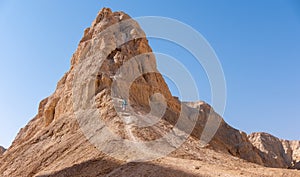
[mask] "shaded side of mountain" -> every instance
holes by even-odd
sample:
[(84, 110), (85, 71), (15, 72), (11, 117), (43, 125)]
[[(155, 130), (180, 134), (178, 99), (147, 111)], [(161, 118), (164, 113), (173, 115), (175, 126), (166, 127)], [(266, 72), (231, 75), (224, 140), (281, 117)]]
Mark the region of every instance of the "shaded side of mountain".
[(183, 177), (187, 176), (192, 177), (202, 177), (199, 175), (192, 174), (179, 170), (161, 166), (157, 164), (149, 162), (132, 162), (120, 165), (109, 161), (99, 159), (97, 160), (92, 160), (78, 164), (72, 166), (63, 170), (49, 174), (37, 176), (38, 177), (63, 177), (67, 176), (78, 177), (86, 176), (97, 177), (120, 177), (125, 176), (123, 177), (134, 176), (150, 176), (173, 177)]

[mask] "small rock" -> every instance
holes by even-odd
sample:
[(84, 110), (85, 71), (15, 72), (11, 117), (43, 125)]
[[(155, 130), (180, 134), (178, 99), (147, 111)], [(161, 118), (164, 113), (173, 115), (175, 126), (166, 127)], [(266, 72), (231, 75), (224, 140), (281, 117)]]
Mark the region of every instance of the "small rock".
[(194, 166), (194, 169), (199, 170), (200, 168), (200, 166)]

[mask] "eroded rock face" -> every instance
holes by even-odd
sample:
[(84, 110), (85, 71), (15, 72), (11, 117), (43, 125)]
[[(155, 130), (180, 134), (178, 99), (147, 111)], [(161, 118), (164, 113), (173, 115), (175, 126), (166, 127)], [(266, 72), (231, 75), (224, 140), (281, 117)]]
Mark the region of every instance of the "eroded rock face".
[(269, 134), (265, 133), (254, 133), (250, 135), (249, 134), (249, 139), (253, 144), (256, 147), (264, 153), (265, 155), (263, 156), (266, 161), (272, 162), (271, 166), (278, 167), (285, 167), (285, 168), (289, 167), (292, 161), (291, 154), (291, 153), (288, 149), (286, 153), (283, 145), (279, 139)]
[[(294, 168), (299, 169), (300, 169), (300, 141), (288, 141), (288, 143), (291, 149), (293, 162), (294, 166)], [(286, 140), (281, 140), (284, 141)]]
[(300, 145), (299, 147), (300, 142), (298, 141), (294, 141), (282, 140), (274, 136), (267, 133), (253, 133), (248, 136), (252, 144), (261, 151), (261, 156), (263, 157), (264, 161), (268, 161), (270, 166), (275, 167), (296, 168), (300, 168), (298, 167), (299, 163), (299, 157)]
[[(245, 133), (239, 131), (231, 127), (207, 104), (203, 102), (182, 104), (179, 100), (172, 96), (163, 78), (156, 68), (156, 61), (145, 35), (139, 25), (123, 12), (113, 12), (105, 7), (99, 13), (91, 26), (84, 31), (84, 35), (71, 59), (71, 68), (58, 83), (55, 92), (40, 103), (38, 113), (18, 134), (12, 145), (4, 155), (0, 157), (0, 175), (5, 176), (47, 176), (51, 175), (76, 176), (97, 176), (106, 175), (117, 169), (127, 161), (126, 157), (134, 154), (119, 153), (119, 159), (114, 158), (97, 149), (92, 142), (94, 136), (88, 138), (86, 130), (82, 127), (88, 124), (92, 118), (88, 116), (83, 120), (78, 119), (80, 109), (86, 109), (90, 104), (87, 99), (93, 98), (93, 109), (97, 110), (100, 116), (95, 118), (104, 122), (109, 130), (123, 139), (139, 141), (150, 141), (162, 137), (169, 131), (176, 135), (172, 130), (177, 122), (181, 112), (183, 116), (184, 122), (178, 129), (182, 136), (187, 134), (186, 129), (195, 123), (188, 141), (176, 149), (176, 141), (162, 142), (157, 150), (164, 150), (164, 148), (173, 147), (175, 151), (169, 155), (176, 158), (200, 159), (203, 151), (199, 141), (201, 134), (210, 115), (220, 122), (220, 127), (210, 143), (208, 148), (238, 157), (258, 164), (275, 167), (285, 167), (289, 159), (285, 157), (278, 160), (272, 155), (266, 159), (264, 154), (269, 147), (253, 146)], [(117, 112), (121, 108), (118, 102), (125, 98), (129, 101), (128, 109), (138, 113), (138, 115), (130, 115), (130, 120), (123, 120)], [(292, 150), (285, 148), (297, 157), (299, 144), (287, 143)], [(133, 119), (153, 126), (139, 127), (131, 124)], [(106, 140), (105, 144), (114, 143), (118, 141)], [(160, 107), (166, 107), (165, 112), (160, 112)], [(273, 151), (277, 153), (285, 147), (278, 147), (279, 151)], [(119, 149), (116, 145), (109, 150)], [(100, 127), (96, 132), (104, 128)], [(85, 169), (84, 173), (79, 171)]]

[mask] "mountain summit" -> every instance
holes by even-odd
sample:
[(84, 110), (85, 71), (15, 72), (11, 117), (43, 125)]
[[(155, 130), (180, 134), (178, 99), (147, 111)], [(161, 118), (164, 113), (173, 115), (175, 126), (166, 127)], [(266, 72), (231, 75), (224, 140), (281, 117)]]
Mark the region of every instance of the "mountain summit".
[[(227, 176), (276, 176), (280, 174), (288, 176), (300, 175), (298, 172), (281, 169), (271, 169), (265, 167), (294, 168), (297, 163), (298, 156), (294, 152), (299, 151), (299, 145), (295, 142), (288, 143), (275, 139), (266, 139), (264, 135), (248, 135), (231, 127), (207, 104), (203, 102), (191, 103), (184, 103), (172, 96), (165, 81), (157, 69), (155, 57), (149, 45), (145, 34), (138, 23), (122, 12), (112, 12), (109, 8), (105, 8), (100, 11), (90, 27), (86, 29), (77, 49), (71, 59), (71, 67), (58, 83), (55, 92), (50, 96), (40, 102), (38, 113), (25, 127), (21, 129), (11, 146), (0, 158), (0, 174), (5, 177), (44, 176)], [(220, 127), (211, 141), (205, 146), (199, 140), (208, 119), (214, 119), (221, 122)], [(279, 143), (277, 150), (270, 151), (269, 143)]]

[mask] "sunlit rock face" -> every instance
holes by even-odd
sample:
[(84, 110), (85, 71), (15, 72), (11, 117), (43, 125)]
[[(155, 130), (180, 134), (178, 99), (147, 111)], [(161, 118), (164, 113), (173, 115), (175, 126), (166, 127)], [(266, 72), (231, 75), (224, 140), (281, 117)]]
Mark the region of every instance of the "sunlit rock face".
[[(269, 146), (262, 146), (255, 136), (250, 136), (229, 126), (208, 104), (202, 101), (191, 103), (182, 103), (176, 98), (172, 96), (162, 76), (157, 69), (155, 57), (143, 31), (138, 23), (122, 12), (112, 12), (109, 8), (105, 8), (100, 11), (90, 27), (85, 30), (77, 49), (71, 59), (71, 66), (59, 82), (54, 93), (40, 102), (38, 113), (25, 127), (21, 129), (11, 146), (0, 158), (0, 174), (5, 177), (42, 176), (129, 176), (133, 174), (140, 176), (201, 176), (200, 172), (207, 176), (209, 174), (217, 175), (217, 169), (211, 169), (211, 165), (216, 165), (228, 170), (228, 175), (236, 171), (233, 167), (252, 168), (253, 164), (249, 163), (243, 160), (271, 167), (288, 167), (288, 163), (295, 163), (295, 159), (299, 158), (299, 142), (286, 142), (274, 152), (276, 156), (282, 158), (266, 158)], [(203, 147), (199, 140), (207, 121), (209, 118), (220, 120), (221, 124), (215, 135), (208, 145)], [(140, 144), (136, 142), (151, 142), (159, 139), (158, 144), (151, 143)], [(128, 104), (125, 110), (121, 104), (125, 98)], [(246, 172), (254, 176), (261, 176), (255, 172)], [(276, 155), (282, 151), (286, 152), (286, 156)], [(208, 164), (208, 169), (196, 170)], [(181, 117), (181, 125), (176, 124)], [(108, 138), (112, 134), (118, 138)], [(271, 176), (277, 173), (270, 171)], [(198, 164), (195, 168), (192, 164)], [(141, 153), (145, 159), (140, 157)]]

